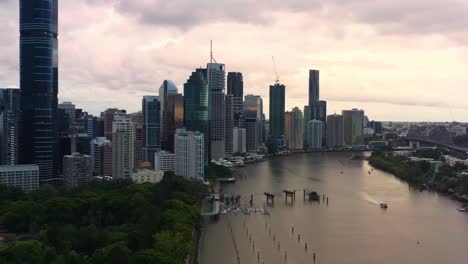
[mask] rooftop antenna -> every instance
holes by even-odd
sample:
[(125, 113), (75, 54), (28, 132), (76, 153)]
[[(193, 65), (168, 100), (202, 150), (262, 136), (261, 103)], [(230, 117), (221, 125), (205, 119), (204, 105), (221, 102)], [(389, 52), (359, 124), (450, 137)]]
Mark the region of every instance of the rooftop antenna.
[(214, 60), (213, 51), (213, 43), (211, 39), (210, 41), (210, 63), (214, 63), (213, 62), (217, 63), (215, 59)]
[(275, 84), (279, 84), (279, 76), (277, 70), (276, 64), (274, 56), (272, 56), (272, 59), (274, 68), (275, 80)]

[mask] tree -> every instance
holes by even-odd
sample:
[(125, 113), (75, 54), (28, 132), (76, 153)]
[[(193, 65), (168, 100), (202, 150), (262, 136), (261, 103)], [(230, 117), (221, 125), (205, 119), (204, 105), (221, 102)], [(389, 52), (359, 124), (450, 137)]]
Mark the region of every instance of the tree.
[(21, 241), (9, 246), (2, 250), (0, 250), (0, 263), (4, 263), (13, 264), (28, 264), (32, 263), (37, 264), (47, 264), (50, 260), (55, 258), (55, 254), (52, 249), (47, 247), (38, 241), (34, 240), (29, 241)]
[(95, 252), (92, 258), (92, 263), (97, 264), (125, 264), (129, 263), (131, 252), (127, 246), (124, 242), (119, 242), (100, 249)]

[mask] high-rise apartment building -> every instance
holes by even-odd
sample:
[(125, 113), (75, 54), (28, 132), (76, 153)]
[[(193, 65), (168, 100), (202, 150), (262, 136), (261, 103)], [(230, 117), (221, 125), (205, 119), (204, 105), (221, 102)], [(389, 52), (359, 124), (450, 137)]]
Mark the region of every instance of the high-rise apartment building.
[(155, 170), (168, 171), (175, 171), (175, 155), (176, 154), (165, 151), (160, 151), (155, 153), (155, 163), (154, 168)]
[(245, 128), (241, 128), (235, 127), (233, 130), (233, 153), (246, 153), (247, 151), (246, 144), (246, 130)]
[(211, 141), (211, 159), (216, 160), (225, 158), (225, 88), (226, 84), (225, 65), (218, 63), (208, 63), (207, 67), (210, 96), (211, 101), (210, 105), (211, 109), (211, 130), (210, 137), (206, 139)]
[(343, 131), (343, 117), (344, 116), (335, 114), (333, 115), (329, 115), (327, 118), (327, 146), (330, 148), (334, 148), (341, 147), (344, 145), (343, 140), (344, 142)]
[(307, 134), (309, 144), (308, 149), (321, 149), (322, 147), (322, 141), (323, 135), (322, 137), (323, 129), (323, 124), (324, 123), (319, 120), (312, 120), (308, 122), (308, 136)]
[(99, 137), (91, 140), (91, 152), (90, 150), (93, 171), (93, 175), (100, 176), (108, 176), (112, 177), (113, 166), (112, 161), (113, 163), (112, 146), (112, 142), (108, 140), (104, 137)]
[(184, 99), (182, 94), (166, 94), (164, 101), (163, 119), (162, 141), (162, 149), (170, 152), (174, 152), (174, 135), (176, 130), (183, 128), (184, 124)]
[(19, 163), (19, 137), (20, 115), (21, 108), (20, 103), (20, 89), (0, 89), (0, 165), (15, 165)]
[(274, 138), (279, 138), (284, 136), (285, 130), (285, 118), (284, 120), (285, 114), (285, 86), (280, 84), (277, 84), (270, 86), (270, 109), (269, 130), (270, 136)]
[(285, 117), (286, 135), (286, 139), (288, 146), (289, 150), (302, 150), (304, 146), (303, 147), (304, 128), (303, 130), (304, 124), (304, 120), (302, 112), (298, 107), (294, 107), (291, 112), (286, 112)]
[(209, 161), (210, 147), (210, 116), (211, 118), (210, 109), (210, 95), (207, 76), (207, 69), (196, 69), (191, 75), (184, 85), (184, 122), (185, 128), (189, 131), (198, 131), (204, 135), (205, 152), (205, 161)]
[(242, 114), (243, 107), (244, 87), (243, 77), (242, 73), (238, 72), (229, 72), (227, 76), (227, 94), (232, 95), (233, 99), (232, 106), (233, 112), (233, 127), (240, 127), (242, 122), (241, 118)]
[(113, 124), (113, 138), (112, 142), (113, 160), (113, 169), (112, 178), (117, 179), (128, 178), (133, 170), (134, 168), (134, 137), (133, 124), (130, 116), (119, 115), (115, 117)]
[(20, 163), (25, 164), (38, 164), (40, 173), (40, 180), (49, 180), (56, 176), (59, 159), (57, 155), (57, 137), (56, 130), (57, 126), (58, 88), (58, 0), (38, 0), (34, 1), (20, 0), (20, 80), (21, 110)]
[(176, 132), (175, 147), (175, 174), (183, 177), (187, 179), (193, 179), (204, 180), (204, 169), (205, 165), (204, 156), (204, 137), (202, 133), (196, 132), (188, 131), (181, 129)]
[(353, 146), (358, 145), (364, 145), (364, 110), (353, 109), (351, 110), (342, 110), (343, 120), (344, 142), (345, 145)]
[(161, 123), (160, 106), (161, 102), (159, 96), (144, 96), (142, 101), (143, 123), (143, 157), (144, 161), (149, 161), (154, 167), (154, 154), (161, 149), (161, 131), (160, 127)]
[(92, 180), (92, 160), (91, 156), (85, 155), (78, 153), (74, 153), (70, 155), (65, 155), (63, 158), (63, 174), (65, 185), (68, 187), (76, 187), (82, 185), (89, 184)]
[(305, 105), (307, 106), (304, 106), (304, 126), (303, 141), (304, 149), (306, 149), (307, 150), (309, 145), (308, 138), (308, 122), (312, 120), (311, 115), (311, 110), (309, 105)]

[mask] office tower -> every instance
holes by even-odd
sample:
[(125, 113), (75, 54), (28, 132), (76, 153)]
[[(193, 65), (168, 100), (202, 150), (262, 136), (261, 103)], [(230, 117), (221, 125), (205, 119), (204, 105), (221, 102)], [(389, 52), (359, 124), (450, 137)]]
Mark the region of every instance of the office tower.
[[(176, 85), (172, 81), (168, 80), (164, 80), (159, 89), (160, 107), (161, 119), (164, 111), (165, 101), (166, 96), (172, 94), (178, 94), (178, 89)], [(161, 127), (162, 130), (165, 127)]]
[(270, 136), (273, 138), (279, 138), (284, 136), (285, 130), (285, 121), (284, 117), (285, 109), (285, 86), (280, 84), (277, 84), (270, 86), (270, 115), (269, 124), (270, 124), (269, 128)]
[(91, 156), (85, 155), (78, 153), (74, 153), (71, 155), (65, 155), (63, 158), (63, 173), (65, 185), (68, 187), (76, 187), (82, 185), (89, 184), (92, 180), (92, 161)]
[(333, 115), (329, 115), (327, 118), (327, 140), (326, 140), (328, 148), (333, 148), (342, 147), (344, 138), (343, 135), (343, 117), (344, 116), (335, 114)]
[(165, 151), (160, 151), (155, 153), (155, 161), (154, 168), (155, 170), (170, 171), (174, 171), (175, 169), (175, 155), (176, 154)]
[(322, 130), (323, 128), (322, 134), (323, 138), (322, 139), (322, 145), (325, 146), (326, 144), (326, 127), (327, 107), (327, 102), (325, 101), (314, 101), (310, 106), (311, 116), (311, 120), (318, 120), (322, 122), (323, 123)]
[(103, 119), (104, 125), (104, 137), (105, 137), (111, 141), (112, 141), (113, 128), (113, 124), (115, 116), (124, 115), (126, 114), (126, 111), (113, 108), (112, 109), (108, 109), (101, 113), (101, 118)]
[(19, 137), (20, 115), (21, 108), (20, 103), (20, 89), (0, 89), (0, 165), (15, 165), (19, 163)]
[(56, 170), (59, 160), (56, 154), (57, 145), (56, 138), (58, 94), (58, 0), (40, 0), (32, 1), (20, 0), (20, 78), (21, 110), (20, 163), (25, 164), (38, 164), (40, 173), (40, 180), (48, 180), (56, 177)]
[(312, 120), (311, 116), (311, 112), (310, 107), (311, 106), (308, 105), (304, 106), (304, 126), (303, 141), (304, 149), (308, 149), (309, 142), (308, 141), (308, 122)]
[(241, 119), (243, 107), (243, 92), (244, 88), (243, 77), (242, 73), (238, 72), (229, 72), (227, 76), (227, 94), (233, 96), (233, 114), (234, 122), (233, 127), (241, 127)]
[(351, 110), (342, 110), (343, 120), (344, 142), (345, 145), (353, 146), (358, 145), (363, 145), (364, 143), (363, 127), (364, 123), (364, 110), (353, 109)]
[(134, 168), (134, 137), (133, 124), (131, 121), (131, 117), (127, 116), (120, 115), (115, 117), (113, 124), (113, 138), (112, 142), (113, 162), (113, 167), (112, 178), (117, 179), (128, 178), (133, 170)]
[(232, 143), (233, 138), (234, 118), (233, 110), (234, 98), (232, 94), (228, 94), (227, 93), (226, 98), (225, 125), (225, 151), (226, 155), (231, 155), (233, 154), (232, 150), (233, 142)]
[(310, 105), (314, 104), (312, 103), (318, 101), (320, 97), (319, 96), (320, 88), (319, 83), (320, 85), (319, 78), (319, 71), (317, 70), (309, 70), (309, 105)]
[(207, 69), (196, 69), (191, 75), (184, 85), (184, 122), (185, 128), (189, 131), (198, 131), (204, 135), (205, 152), (205, 162), (210, 160), (210, 125), (210, 95), (207, 76)]
[(321, 149), (322, 147), (322, 141), (323, 135), (322, 137), (323, 129), (323, 122), (322, 122), (318, 120), (312, 120), (308, 122), (308, 136), (307, 134), (309, 144), (308, 149)]
[(246, 118), (250, 118), (254, 117), (258, 119), (259, 120), (261, 120), (263, 116), (263, 101), (261, 97), (262, 96), (249, 94), (245, 96), (245, 101), (244, 99), (243, 107), (244, 117)]
[(174, 152), (174, 135), (176, 130), (183, 128), (184, 124), (184, 99), (182, 94), (167, 94), (164, 100), (165, 104), (164, 106), (163, 115), (162, 145), (162, 149), (167, 151)]
[(246, 148), (246, 130), (245, 128), (241, 128), (235, 127), (233, 130), (233, 153), (246, 153), (247, 149)]
[(246, 143), (246, 150), (249, 152), (254, 152), (259, 150), (260, 129), (260, 124), (258, 119), (256, 118), (246, 118), (244, 122), (245, 122)]
[(179, 129), (176, 133), (175, 140), (175, 174), (183, 177), (187, 179), (193, 179), (204, 180), (204, 169), (205, 165), (204, 156), (205, 156), (204, 151), (204, 137), (202, 133), (198, 132), (187, 131), (183, 129)]
[(303, 130), (304, 124), (304, 120), (302, 112), (298, 107), (294, 107), (291, 112), (286, 112), (285, 118), (286, 134), (286, 139), (288, 146), (290, 150), (302, 150), (304, 146), (303, 147), (304, 128)]
[(211, 131), (209, 140), (211, 141), (211, 159), (216, 160), (225, 158), (225, 84), (226, 80), (225, 73), (225, 65), (218, 63), (208, 63), (207, 67), (209, 88), (211, 103), (210, 105), (211, 109)]
[(93, 172), (93, 175), (100, 176), (112, 176), (112, 142), (108, 140), (104, 137), (99, 137), (91, 140), (91, 156)]
[(154, 167), (154, 154), (161, 149), (161, 132), (160, 127), (161, 123), (160, 106), (160, 98), (157, 96), (144, 96), (142, 101), (143, 117), (143, 159), (150, 162)]
[(89, 137), (93, 138), (97, 137), (96, 132), (97, 117), (91, 116), (93, 115), (88, 115), (86, 118), (86, 133), (87, 133)]
[(144, 157), (143, 152), (143, 116), (142, 112), (139, 112), (131, 114), (131, 120), (133, 124), (134, 128), (134, 167), (137, 168), (145, 161), (143, 157)]
[(39, 169), (38, 165), (6, 165), (4, 166), (0, 166), (0, 185), (4, 185), (12, 187), (20, 188), (25, 192), (33, 191), (39, 188)]
[(69, 119), (69, 123), (70, 125), (74, 123), (76, 116), (76, 109), (75, 105), (71, 102), (64, 102), (59, 104), (58, 105), (58, 109), (62, 109), (68, 117)]

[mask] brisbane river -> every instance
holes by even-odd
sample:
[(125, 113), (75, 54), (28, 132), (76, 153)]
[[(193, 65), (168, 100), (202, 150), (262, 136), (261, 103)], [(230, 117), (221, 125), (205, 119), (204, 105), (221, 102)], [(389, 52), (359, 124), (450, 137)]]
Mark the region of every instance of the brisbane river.
[[(270, 210), (270, 216), (259, 213), (245, 214), (229, 212), (220, 216), (219, 220), (212, 222), (205, 220), (199, 250), (199, 260), (200, 264), (260, 263), (271, 264), (278, 263), (377, 264), (387, 263), (412, 264), (468, 264), (468, 214), (456, 211), (459, 203), (437, 193), (416, 191), (392, 175), (372, 168), (366, 161), (350, 160), (351, 153), (313, 153), (274, 158), (240, 169), (245, 173), (242, 180), (238, 179), (235, 183), (222, 185), (223, 193), (241, 194), (241, 207), (249, 207), (250, 194), (253, 194), (253, 207), (261, 208), (267, 203), (263, 192), (280, 193), (285, 189), (294, 190), (308, 189), (329, 198), (329, 203), (304, 201), (302, 192), (297, 192), (294, 204), (286, 204), (284, 195), (276, 195), (274, 205)], [(379, 208), (382, 202), (388, 203), (388, 209)]]

